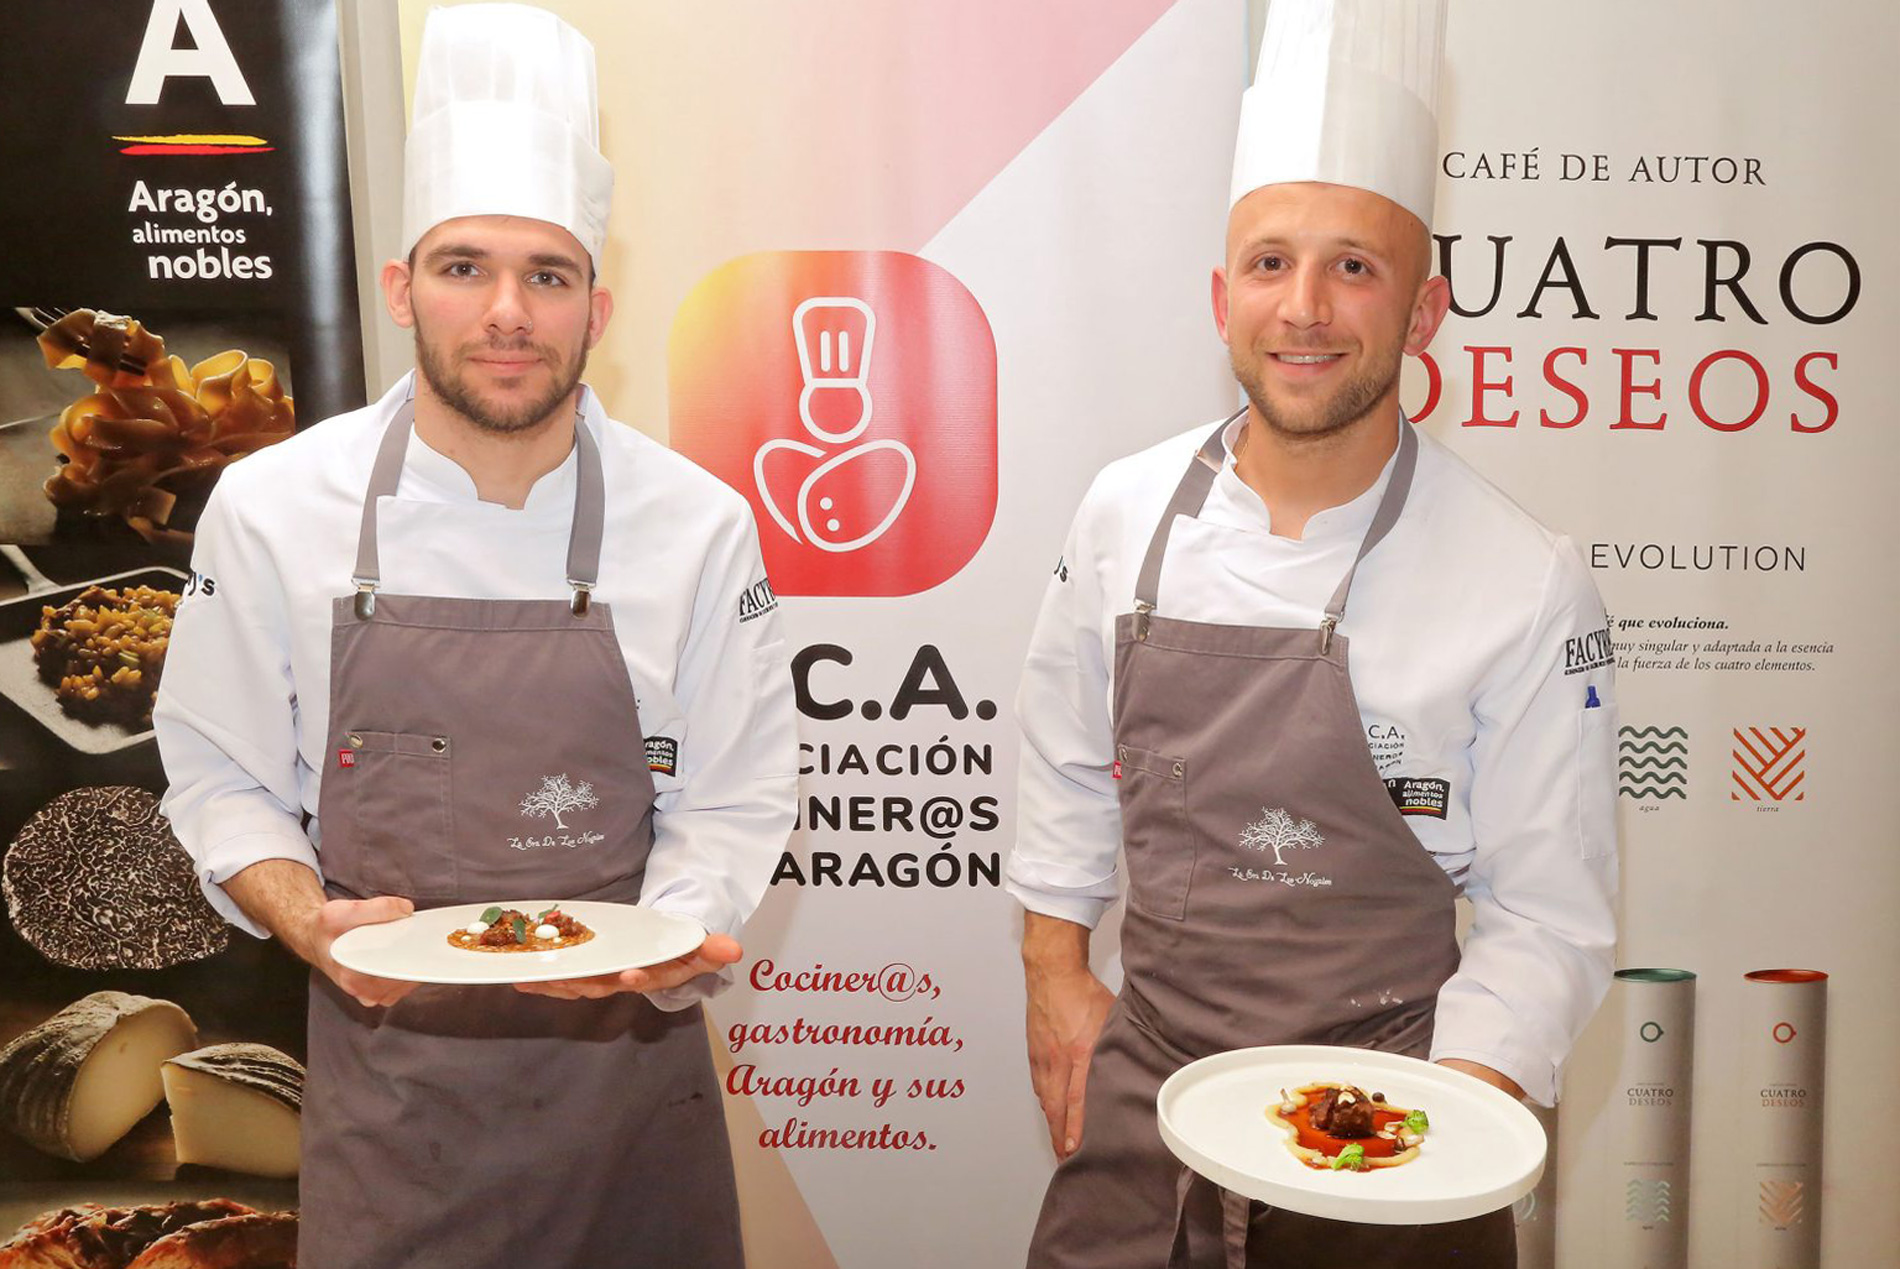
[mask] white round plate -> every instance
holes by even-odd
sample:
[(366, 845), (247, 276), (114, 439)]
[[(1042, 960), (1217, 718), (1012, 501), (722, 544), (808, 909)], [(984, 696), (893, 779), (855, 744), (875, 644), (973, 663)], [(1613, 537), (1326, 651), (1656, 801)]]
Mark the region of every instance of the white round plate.
[(706, 937), (705, 928), (689, 918), (628, 904), (562, 900), (557, 906), (594, 931), (596, 938), (574, 946), (542, 952), (484, 953), (460, 949), (448, 943), (448, 933), (476, 921), (492, 905), (535, 913), (557, 905), (546, 899), (498, 901), (430, 909), (393, 922), (360, 926), (346, 932), (333, 943), (330, 953), (343, 967), (378, 977), (422, 983), (470, 985), (539, 982), (614, 973), (672, 960), (696, 949)]
[[(1543, 1171), (1547, 1142), (1542, 1127), (1528, 1109), (1507, 1094), (1461, 1072), (1412, 1058), (1362, 1049), (1313, 1045), (1260, 1047), (1217, 1054), (1184, 1066), (1166, 1081), (1156, 1097), (1160, 1131), (1165, 1143), (1184, 1164), (1228, 1190), (1275, 1206), (1318, 1217), (1382, 1225), (1434, 1224), (1472, 1218), (1510, 1205), (1534, 1188)], [(1284, 1090), (1321, 1082), (1349, 1083), (1383, 1095), (1392, 1104), (1425, 1110), (1431, 1125), (1419, 1156), (1407, 1165), (1361, 1172), (1316, 1170), (1299, 1161), (1286, 1146), (1287, 1131), (1266, 1117)]]

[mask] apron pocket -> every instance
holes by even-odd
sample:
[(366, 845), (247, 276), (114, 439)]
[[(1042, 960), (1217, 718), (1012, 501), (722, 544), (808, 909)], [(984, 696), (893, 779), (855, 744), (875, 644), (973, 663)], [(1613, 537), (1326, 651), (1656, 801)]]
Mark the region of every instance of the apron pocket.
[(1184, 920), (1196, 851), (1187, 823), (1185, 803), (1185, 760), (1119, 744), (1115, 756), (1120, 768), (1120, 801), (1129, 886), (1128, 895), (1130, 905), (1149, 915), (1172, 920)]
[(452, 808), (452, 743), (442, 734), (358, 730), (347, 733), (344, 741), (357, 753), (352, 771), (331, 773), (328, 778), (338, 782), (349, 803), (353, 830), (343, 860), (335, 859), (326, 845), (323, 861), (326, 876), (366, 895), (394, 894), (415, 899), (453, 900), (459, 893), (454, 848)]

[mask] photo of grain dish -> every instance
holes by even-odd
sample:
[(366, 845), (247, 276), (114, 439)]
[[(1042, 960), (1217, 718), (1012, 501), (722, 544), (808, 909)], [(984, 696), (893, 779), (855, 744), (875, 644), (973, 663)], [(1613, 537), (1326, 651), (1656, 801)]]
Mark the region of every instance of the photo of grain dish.
[(291, 435), (295, 429), (294, 404), (272, 362), (231, 347), (191, 364), (166, 349), (165, 340), (134, 318), (87, 309), (55, 310), (31, 310), (35, 321), (46, 324), (37, 341), (47, 368), (78, 371), (93, 384), (91, 390), (64, 408), (49, 435), (59, 463), (42, 485), (46, 497), (63, 517), (100, 522), (121, 521), (150, 541), (176, 541), (190, 537), (179, 502), (204, 497), (224, 465)]
[(1320, 1170), (1363, 1171), (1404, 1165), (1417, 1158), (1430, 1125), (1425, 1111), (1389, 1103), (1380, 1091), (1369, 1093), (1351, 1084), (1317, 1082), (1296, 1088), (1291, 1094), (1282, 1088), (1280, 1103), (1267, 1107), (1266, 1118), (1285, 1131), (1287, 1148), (1306, 1166)]
[(42, 606), (40, 625), (29, 638), (41, 678), (54, 688), (61, 706), (69, 715), (95, 722), (113, 720), (141, 730), (149, 726), (180, 593), (146, 586), (112, 589), (92, 586), (62, 606)]

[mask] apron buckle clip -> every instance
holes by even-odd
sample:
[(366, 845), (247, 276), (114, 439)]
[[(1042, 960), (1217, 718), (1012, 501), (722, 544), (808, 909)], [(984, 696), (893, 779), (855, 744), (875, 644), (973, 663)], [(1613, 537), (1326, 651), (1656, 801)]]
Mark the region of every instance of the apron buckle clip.
[(570, 607), (572, 614), (577, 617), (585, 616), (590, 608), (593, 583), (569, 579), (572, 592)]
[(1319, 652), (1323, 656), (1329, 653), (1335, 629), (1340, 619), (1337, 614), (1327, 613), (1323, 618), (1320, 624), (1320, 633)]
[(376, 593), (377, 583), (373, 580), (358, 579), (354, 579), (357, 591), (354, 602), (354, 614), (358, 620), (367, 621), (374, 617), (376, 605)]
[(1134, 633), (1137, 641), (1146, 642), (1149, 633), (1150, 615), (1154, 610), (1154, 605), (1144, 600), (1138, 598), (1135, 602), (1135, 614)]

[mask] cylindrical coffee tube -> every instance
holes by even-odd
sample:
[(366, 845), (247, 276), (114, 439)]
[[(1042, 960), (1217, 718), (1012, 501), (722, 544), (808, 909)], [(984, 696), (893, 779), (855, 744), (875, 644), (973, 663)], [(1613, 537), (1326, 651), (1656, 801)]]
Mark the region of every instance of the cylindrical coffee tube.
[(1629, 1269), (1687, 1269), (1688, 1219), (1696, 974), (1675, 968), (1630, 968), (1615, 973), (1621, 1054), (1610, 1119), (1613, 1172), (1611, 1199), (1615, 1209), (1608, 1227), (1610, 1246), (1601, 1263)]
[(1517, 1269), (1556, 1269), (1556, 1206), (1559, 1114), (1557, 1110), (1527, 1103), (1528, 1108), (1544, 1128), (1547, 1140), (1547, 1151), (1544, 1171), (1536, 1187), (1513, 1206), (1517, 1252)]
[(1744, 1228), (1741, 1263), (1754, 1269), (1819, 1269), (1820, 1254), (1827, 974), (1807, 969), (1765, 969), (1745, 975), (1741, 1045), (1745, 1160), (1749, 1163), (1743, 1206)]

